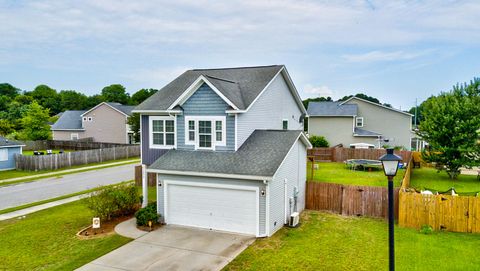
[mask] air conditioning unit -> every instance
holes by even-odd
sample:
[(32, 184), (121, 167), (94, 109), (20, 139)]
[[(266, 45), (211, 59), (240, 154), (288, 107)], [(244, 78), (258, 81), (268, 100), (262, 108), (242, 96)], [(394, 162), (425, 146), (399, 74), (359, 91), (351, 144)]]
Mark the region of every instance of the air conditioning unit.
[(294, 227), (298, 226), (299, 222), (299, 213), (297, 212), (295, 212), (291, 214), (288, 225), (290, 226), (288, 227)]

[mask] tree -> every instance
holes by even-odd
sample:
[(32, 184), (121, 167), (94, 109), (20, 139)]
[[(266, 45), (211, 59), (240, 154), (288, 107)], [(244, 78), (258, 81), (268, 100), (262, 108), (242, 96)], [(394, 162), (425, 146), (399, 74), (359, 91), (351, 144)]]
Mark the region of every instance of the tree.
[(141, 103), (148, 98), (154, 94), (159, 90), (155, 89), (140, 89), (140, 90), (136, 92), (131, 96), (131, 100), (132, 104), (137, 105)]
[(0, 120), (0, 135), (5, 136), (6, 136), (11, 133), (14, 132), (13, 125), (9, 120), (2, 118)]
[(0, 86), (0, 96), (7, 96), (11, 98), (15, 98), (19, 93), (19, 89), (15, 87), (8, 83), (1, 83)]
[(419, 136), (429, 143), (430, 148), (429, 152), (424, 151), (422, 154), (424, 160), (428, 162), (434, 162), (440, 165), (439, 170), (445, 170), (451, 179), (456, 179), (460, 171), (460, 167), (470, 167), (480, 165), (480, 147), (479, 143), (480, 119), (480, 78), (475, 78), (470, 84), (466, 84), (454, 86), (450, 92), (445, 92), (436, 97), (431, 97), (423, 103), (424, 108), (422, 109), (423, 119), (419, 127)]
[(338, 100), (339, 101), (345, 101), (350, 98), (354, 96), (360, 98), (374, 103), (381, 104), (379, 100), (377, 98), (370, 96), (367, 95), (362, 93), (356, 93), (358, 94), (345, 96), (344, 97)]
[(101, 92), (101, 94), (106, 102), (115, 102), (123, 104), (129, 104), (130, 100), (130, 96), (129, 95), (126, 91), (125, 87), (119, 84), (113, 84), (111, 85), (103, 88)]
[(89, 98), (85, 95), (76, 91), (72, 90), (61, 90), (58, 95), (59, 97), (61, 111), (70, 110), (80, 110), (87, 109), (88, 107), (87, 103)]
[(45, 109), (35, 101), (28, 106), (21, 119), (21, 123), (23, 127), (19, 134), (19, 139), (26, 140), (43, 140), (51, 138), (50, 126), (48, 125), (49, 117), (49, 109)]
[(309, 103), (312, 102), (320, 102), (329, 101), (327, 102), (333, 101), (331, 97), (318, 97), (316, 98), (309, 98), (302, 101), (303, 104), (305, 108), (308, 108)]
[(106, 101), (102, 95), (97, 94), (95, 95), (90, 96), (87, 98), (86, 107), (87, 108), (92, 108), (97, 105), (101, 103)]
[(49, 109), (49, 110), (52, 114), (56, 114), (60, 112), (61, 112), (61, 106), (59, 102), (59, 98), (57, 93), (55, 89), (53, 89), (46, 85), (38, 85), (33, 91), (29, 92), (26, 93), (26, 95), (30, 96), (40, 105), (44, 108)]
[(135, 141), (136, 142), (140, 142), (140, 114), (138, 113), (133, 113), (132, 115), (128, 117), (127, 122), (128, 125), (130, 125), (130, 129), (133, 133), (133, 134)]
[(309, 137), (309, 141), (311, 142), (312, 146), (316, 148), (321, 147), (329, 147), (329, 143), (328, 142), (325, 138), (326, 137), (313, 135)]

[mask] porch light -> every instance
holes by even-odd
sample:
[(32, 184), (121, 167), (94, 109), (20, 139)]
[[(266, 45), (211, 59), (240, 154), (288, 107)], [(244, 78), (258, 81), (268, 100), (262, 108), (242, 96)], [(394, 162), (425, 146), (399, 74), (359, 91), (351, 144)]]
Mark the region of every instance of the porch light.
[(387, 153), (379, 158), (379, 159), (382, 163), (382, 164), (384, 171), (385, 176), (389, 177), (393, 177), (396, 176), (398, 169), (399, 162), (402, 161), (402, 158), (394, 154), (394, 149), (387, 149)]

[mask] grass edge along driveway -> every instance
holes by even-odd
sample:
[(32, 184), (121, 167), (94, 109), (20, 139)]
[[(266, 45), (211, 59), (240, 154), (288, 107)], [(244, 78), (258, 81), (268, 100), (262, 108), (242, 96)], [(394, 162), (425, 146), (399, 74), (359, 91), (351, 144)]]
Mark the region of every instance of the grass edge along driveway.
[[(258, 239), (227, 266), (223, 270), (388, 270), (388, 226), (385, 220), (361, 217), (347, 217), (330, 213), (317, 211), (305, 211), (301, 218), (301, 224), (299, 228), (283, 228), (269, 238)], [(396, 270), (477, 270), (480, 265), (480, 259), (477, 254), (480, 243), (480, 234), (474, 234), (443, 232), (436, 232), (426, 235), (414, 229), (395, 227), (396, 258)]]
[(23, 219), (11, 219), (0, 222), (0, 260), (0, 270), (73, 270), (131, 241), (131, 239), (114, 234), (106, 237), (88, 240), (80, 240), (75, 237), (76, 232), (90, 224), (92, 217), (90, 210), (84, 205), (84, 199), (44, 210), (28, 215)]

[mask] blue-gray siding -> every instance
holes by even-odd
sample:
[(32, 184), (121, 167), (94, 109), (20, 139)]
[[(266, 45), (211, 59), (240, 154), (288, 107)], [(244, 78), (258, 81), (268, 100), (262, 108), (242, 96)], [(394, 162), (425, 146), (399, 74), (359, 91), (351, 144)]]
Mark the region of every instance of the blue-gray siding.
[(303, 124), (299, 121), (302, 114), (300, 107), (296, 102), (282, 74), (279, 74), (272, 82), (265, 91), (252, 106), (247, 113), (239, 114), (237, 118), (237, 148), (239, 148), (251, 134), (256, 129), (282, 129), (282, 120), (288, 120), (288, 129), (293, 130), (303, 130)]
[(144, 164), (148, 166), (150, 165), (155, 161), (162, 155), (168, 151), (167, 149), (153, 149), (149, 148), (149, 116), (147, 115), (141, 115), (141, 128), (142, 126), (141, 135), (141, 147), (142, 145), (141, 152), (142, 164)]
[(235, 120), (234, 116), (228, 116), (225, 112), (230, 106), (206, 84), (203, 84), (182, 106), (183, 110), (183, 115), (177, 115), (177, 148), (190, 150), (194, 149), (194, 145), (185, 145), (185, 116), (226, 116), (226, 146), (219, 146), (215, 149), (221, 151), (228, 150), (234, 150), (235, 144), (234, 142), (235, 138)]
[(19, 146), (17, 147), (0, 147), (0, 149), (7, 149), (8, 153), (8, 160), (6, 161), (0, 161), (0, 170), (15, 169), (15, 161), (14, 154), (21, 154), (21, 147)]
[[(287, 206), (287, 212), (286, 217), (290, 216), (291, 212), (297, 211), (300, 212), (304, 209), (305, 205), (306, 173), (306, 147), (299, 139), (290, 151), (282, 164), (277, 171), (269, 185), (270, 203), (269, 202), (270, 210), (269, 209), (270, 217), (270, 235), (274, 234), (279, 229), (283, 227), (285, 220), (285, 201)], [(297, 188), (299, 193), (297, 197), (297, 207), (294, 211), (294, 206), (289, 204), (289, 198), (293, 198), (295, 186)], [(285, 199), (285, 179), (287, 184), (287, 202)]]
[[(266, 189), (264, 184), (260, 181), (239, 180), (235, 179), (216, 178), (212, 178), (191, 176), (167, 175), (163, 174), (158, 174), (157, 182), (162, 182), (166, 180), (173, 181), (182, 181), (204, 183), (217, 184), (240, 185), (256, 187), (261, 191)], [(266, 235), (266, 196), (262, 196), (259, 192), (259, 235), (262, 236)], [(157, 209), (159, 214), (163, 217), (165, 212), (164, 193), (164, 185), (160, 186), (157, 183)]]

